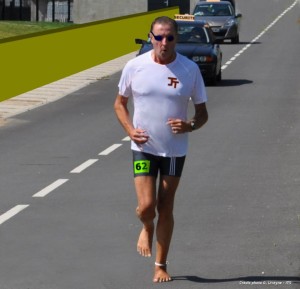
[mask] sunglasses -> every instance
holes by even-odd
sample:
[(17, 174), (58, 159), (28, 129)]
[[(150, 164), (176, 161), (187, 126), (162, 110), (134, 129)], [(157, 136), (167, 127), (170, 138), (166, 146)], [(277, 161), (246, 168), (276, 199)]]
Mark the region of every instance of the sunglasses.
[[(154, 35), (154, 34), (151, 30), (150, 32), (153, 36), (155, 40), (161, 42), (163, 40), (164, 36), (160, 35)], [(171, 42), (176, 38), (172, 35), (167, 36), (166, 38), (168, 42)]]

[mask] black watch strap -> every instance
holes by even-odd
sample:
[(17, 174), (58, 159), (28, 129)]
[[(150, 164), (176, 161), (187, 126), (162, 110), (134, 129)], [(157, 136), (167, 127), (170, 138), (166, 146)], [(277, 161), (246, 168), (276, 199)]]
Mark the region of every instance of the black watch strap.
[(190, 125), (193, 132), (196, 128), (195, 123), (195, 122), (196, 121), (191, 121)]

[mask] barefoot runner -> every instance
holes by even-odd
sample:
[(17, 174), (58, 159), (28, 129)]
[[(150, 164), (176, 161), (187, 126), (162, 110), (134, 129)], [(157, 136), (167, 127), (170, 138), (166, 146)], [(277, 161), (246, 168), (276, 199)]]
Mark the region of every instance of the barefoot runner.
[[(129, 61), (124, 68), (119, 83), (119, 93), (116, 98), (114, 108), (119, 121), (131, 139), (131, 147), (133, 155), (133, 164), (134, 180), (137, 197), (137, 207), (136, 212), (143, 226), (137, 242), (137, 250), (140, 255), (149, 258), (152, 254), (152, 245), (154, 233), (156, 234), (156, 257), (154, 267), (154, 282), (164, 282), (171, 281), (171, 277), (167, 271), (167, 258), (174, 226), (173, 209), (175, 194), (178, 186), (183, 168), (188, 144), (188, 133), (200, 128), (205, 124), (208, 118), (206, 107), (207, 96), (200, 70), (196, 64), (175, 51), (177, 36), (177, 23), (172, 19), (164, 16), (154, 19), (149, 35), (154, 49)], [(191, 119), (187, 119), (188, 102), (192, 99), (195, 109), (195, 114)], [(133, 98), (134, 110), (132, 121), (128, 108), (128, 98)], [(157, 214), (157, 223), (154, 222)]]

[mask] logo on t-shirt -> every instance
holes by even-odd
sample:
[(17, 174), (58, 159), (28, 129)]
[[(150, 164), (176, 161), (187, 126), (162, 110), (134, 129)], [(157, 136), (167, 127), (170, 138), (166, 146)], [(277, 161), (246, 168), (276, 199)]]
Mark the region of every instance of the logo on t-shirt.
[(179, 83), (178, 79), (174, 77), (168, 77), (168, 78), (170, 81), (170, 83), (168, 83), (168, 86), (174, 86), (172, 87), (176, 88), (178, 83)]

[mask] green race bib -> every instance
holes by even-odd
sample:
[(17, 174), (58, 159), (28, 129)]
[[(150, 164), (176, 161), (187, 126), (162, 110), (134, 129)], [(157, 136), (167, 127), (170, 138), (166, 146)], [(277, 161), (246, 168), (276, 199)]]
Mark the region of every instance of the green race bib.
[(142, 160), (138, 161), (135, 161), (134, 164), (134, 172), (135, 174), (144, 173), (149, 173), (150, 171), (150, 161), (148, 160)]

